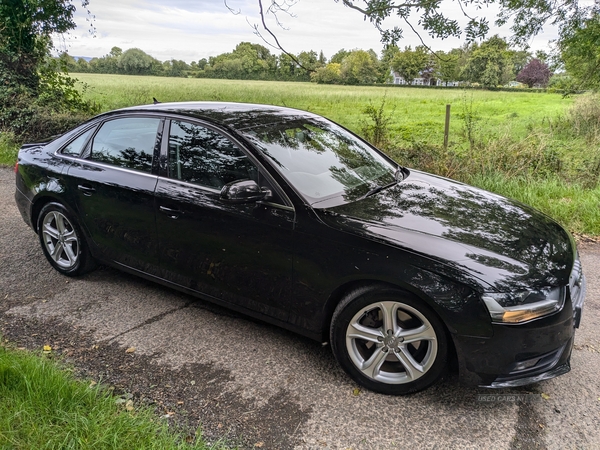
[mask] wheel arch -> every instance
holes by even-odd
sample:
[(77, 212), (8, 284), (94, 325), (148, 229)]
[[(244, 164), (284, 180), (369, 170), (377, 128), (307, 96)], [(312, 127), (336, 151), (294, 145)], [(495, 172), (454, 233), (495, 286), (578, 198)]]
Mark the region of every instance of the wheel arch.
[(49, 203), (58, 203), (64, 206), (70, 213), (74, 214), (71, 208), (62, 201), (49, 193), (45, 193), (33, 199), (31, 210), (31, 220), (32, 226), (35, 232), (39, 233), (38, 225), (39, 217), (41, 210)]
[(327, 300), (324, 310), (323, 318), (323, 322), (321, 326), (321, 332), (325, 341), (328, 340), (329, 333), (329, 329), (334, 312), (338, 304), (350, 293), (354, 290), (367, 287), (375, 289), (379, 287), (383, 289), (395, 289), (403, 292), (417, 300), (424, 302), (429, 308), (433, 310), (445, 327), (448, 328), (438, 310), (435, 302), (424, 294), (415, 292), (414, 290), (400, 284), (382, 280), (374, 279), (361, 279), (348, 281), (334, 289)]
[(438, 310), (438, 307), (434, 301), (423, 293), (418, 293), (400, 284), (374, 279), (362, 279), (349, 281), (337, 287), (330, 295), (324, 308), (323, 321), (321, 328), (321, 342), (325, 343), (329, 341), (331, 322), (336, 308), (341, 301), (351, 292), (361, 288), (372, 288), (393, 289), (401, 291), (416, 300), (423, 302), (437, 317), (443, 325), (447, 337), (449, 354), (448, 355), (449, 363), (452, 368), (457, 367), (457, 355), (454, 340), (447, 324)]

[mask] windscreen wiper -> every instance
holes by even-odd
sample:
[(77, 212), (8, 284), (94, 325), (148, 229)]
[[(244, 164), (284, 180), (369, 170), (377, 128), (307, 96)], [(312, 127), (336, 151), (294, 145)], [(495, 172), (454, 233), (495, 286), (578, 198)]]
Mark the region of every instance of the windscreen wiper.
[(383, 190), (393, 186), (401, 182), (404, 178), (404, 174), (401, 167), (399, 165), (394, 174), (395, 180), (389, 184), (378, 186), (372, 188), (363, 196), (359, 199), (361, 200), (377, 193)]

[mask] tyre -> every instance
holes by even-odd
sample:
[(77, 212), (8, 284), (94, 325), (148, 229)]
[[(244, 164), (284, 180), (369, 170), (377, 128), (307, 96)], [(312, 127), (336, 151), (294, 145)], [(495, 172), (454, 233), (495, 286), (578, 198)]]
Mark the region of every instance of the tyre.
[(38, 234), (43, 252), (50, 263), (59, 273), (69, 276), (76, 276), (92, 270), (95, 266), (80, 228), (75, 220), (63, 205), (56, 203), (48, 203), (41, 209), (38, 219)]
[(402, 291), (384, 286), (372, 286), (358, 289), (351, 292), (339, 303), (333, 315), (330, 330), (330, 340), (335, 357), (346, 372), (357, 382), (370, 390), (386, 394), (402, 395), (420, 391), (430, 386), (441, 378), (447, 370), (448, 348), (448, 341), (445, 327), (434, 311), (422, 302)]

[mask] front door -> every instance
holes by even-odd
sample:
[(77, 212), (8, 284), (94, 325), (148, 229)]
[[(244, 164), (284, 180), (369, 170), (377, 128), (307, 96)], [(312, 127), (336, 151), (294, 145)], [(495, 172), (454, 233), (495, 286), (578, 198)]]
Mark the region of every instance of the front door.
[(183, 286), (225, 302), (239, 305), (283, 321), (287, 320), (291, 300), (294, 210), (279, 199), (276, 193), (270, 202), (231, 204), (220, 200), (220, 190), (226, 183), (244, 179), (251, 179), (266, 187), (271, 188), (249, 156), (232, 139), (209, 127), (200, 124), (172, 120), (170, 126), (167, 155), (168, 159), (165, 176), (159, 178), (156, 190), (157, 222), (160, 262), (166, 277)]

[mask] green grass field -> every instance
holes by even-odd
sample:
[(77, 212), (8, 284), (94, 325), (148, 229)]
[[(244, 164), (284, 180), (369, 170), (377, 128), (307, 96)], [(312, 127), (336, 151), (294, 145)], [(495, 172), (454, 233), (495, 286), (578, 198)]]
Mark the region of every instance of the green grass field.
[[(370, 105), (377, 108), (384, 102), (384, 117), (390, 120), (386, 128), (388, 139), (382, 148), (401, 164), (455, 178), (525, 202), (549, 214), (575, 233), (600, 236), (600, 190), (597, 186), (600, 175), (600, 117), (590, 131), (576, 125), (573, 110), (579, 100), (555, 94), (526, 91), (513, 92), (451, 89), (430, 89), (384, 86), (341, 86), (306, 83), (170, 78), (88, 74), (75, 74), (87, 87), (84, 97), (99, 103), (103, 110), (149, 103), (154, 97), (162, 101), (230, 101), (282, 105), (310, 111), (323, 115), (362, 135), (371, 118), (363, 111)], [(443, 149), (445, 113), (447, 103), (452, 106), (448, 149)], [(592, 115), (598, 116), (599, 112), (592, 108)]]
[[(567, 98), (557, 94), (520, 90), (514, 92), (452, 89), (431, 89), (385, 86), (341, 86), (306, 83), (170, 78), (95, 74), (72, 74), (79, 79), (86, 99), (97, 102), (103, 111), (152, 102), (153, 96), (161, 101), (230, 101), (281, 105), (315, 112), (331, 119), (367, 138), (373, 117), (364, 111), (370, 106), (377, 110), (383, 104), (383, 112), (385, 139), (378, 146), (401, 164), (470, 183), (529, 204), (552, 216), (574, 233), (600, 236), (600, 97), (591, 95)], [(0, 164), (13, 165), (16, 155), (17, 142), (12, 135), (0, 135)], [(446, 104), (452, 105), (448, 148), (443, 147)]]
[(390, 128), (392, 133), (406, 142), (423, 142), (429, 144), (443, 144), (446, 103), (451, 105), (450, 140), (460, 142), (464, 121), (465, 110), (472, 110), (478, 123), (490, 137), (510, 129), (515, 136), (525, 136), (529, 129), (536, 127), (563, 114), (573, 101), (558, 94), (541, 94), (525, 92), (496, 92), (480, 90), (464, 91), (460, 89), (425, 89), (385, 86), (353, 86), (319, 85), (311, 83), (195, 79), (131, 76), (92, 74), (72, 74), (89, 86), (85, 97), (100, 103), (105, 110), (141, 104), (151, 103), (153, 96), (162, 102), (173, 101), (227, 101), (281, 105), (311, 111), (331, 119), (356, 132), (361, 132), (361, 123), (364, 119), (363, 110), (370, 104), (378, 107), (385, 97), (385, 112), (393, 117)]

